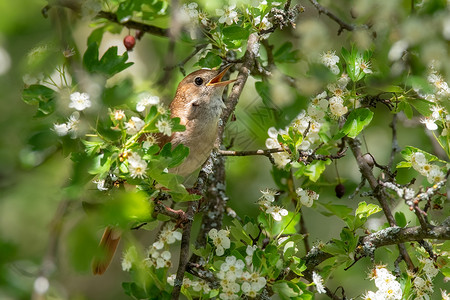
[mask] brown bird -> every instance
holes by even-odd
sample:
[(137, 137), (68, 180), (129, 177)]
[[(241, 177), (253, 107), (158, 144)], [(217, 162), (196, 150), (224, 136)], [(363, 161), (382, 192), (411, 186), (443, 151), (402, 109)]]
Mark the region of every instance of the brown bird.
[[(207, 69), (202, 69), (194, 72), (186, 76), (179, 84), (174, 98), (170, 106), (171, 118), (180, 117), (180, 123), (186, 127), (186, 130), (182, 132), (175, 132), (170, 136), (163, 136), (157, 140), (160, 147), (171, 141), (173, 148), (180, 144), (187, 146), (190, 150), (188, 157), (178, 166), (168, 171), (185, 177), (195, 172), (206, 160), (214, 146), (215, 141), (217, 137), (218, 123), (222, 110), (225, 106), (222, 97), (225, 86), (236, 80), (221, 81), (231, 65), (229, 65), (220, 71)], [(93, 265), (93, 274), (103, 274), (109, 265), (113, 257), (120, 239), (120, 231), (108, 226), (105, 230), (99, 245), (102, 250), (103, 256), (94, 258)]]

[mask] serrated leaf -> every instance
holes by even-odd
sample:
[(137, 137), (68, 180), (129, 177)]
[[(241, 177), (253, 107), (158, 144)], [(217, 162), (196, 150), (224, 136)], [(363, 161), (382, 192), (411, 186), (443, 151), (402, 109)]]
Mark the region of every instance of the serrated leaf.
[(303, 175), (306, 175), (311, 181), (315, 182), (319, 179), (321, 175), (325, 170), (327, 165), (331, 164), (331, 160), (324, 160), (326, 161), (318, 160), (320, 161), (315, 161), (306, 166), (304, 172), (303, 170)]
[(98, 44), (94, 42), (89, 45), (83, 57), (83, 64), (87, 70), (91, 73), (99, 73), (105, 75), (106, 77), (110, 77), (122, 71), (127, 68), (133, 64), (132, 62), (127, 63), (128, 57), (127, 52), (120, 56), (117, 54), (118, 48), (116, 47), (110, 47), (99, 60)]
[(22, 93), (22, 100), (26, 103), (30, 105), (34, 105), (38, 106), (38, 110), (36, 116), (37, 117), (43, 117), (49, 115), (54, 112), (56, 104), (55, 103), (55, 99), (56, 95), (55, 91), (49, 88), (42, 85), (29, 85)]
[(373, 117), (373, 112), (366, 108), (359, 108), (352, 111), (349, 115), (343, 127), (339, 132), (335, 138), (335, 139), (339, 139), (345, 136), (347, 136), (351, 138), (355, 138), (367, 125), (369, 125)]
[(342, 219), (343, 219), (349, 215), (350, 215), (353, 210), (353, 209), (344, 205), (339, 205), (331, 203), (332, 202), (325, 204), (319, 202), (320, 204), (332, 213), (338, 217)]
[(431, 162), (432, 161), (438, 161), (442, 163), (446, 163), (445, 161), (441, 160), (436, 156), (420, 149), (415, 147), (410, 146), (406, 146), (400, 153), (404, 159), (409, 160), (410, 160), (411, 153), (412, 154), (416, 152), (420, 152), (424, 154), (427, 160), (427, 161)]
[(358, 204), (358, 207), (355, 212), (355, 216), (361, 215), (365, 217), (369, 217), (371, 215), (381, 211), (382, 210), (378, 205), (372, 204), (373, 203), (368, 204), (364, 201), (363, 201)]
[(280, 46), (273, 54), (275, 62), (282, 63), (294, 62), (298, 61), (298, 50), (291, 51), (292, 47), (293, 49), (293, 44), (290, 42), (286, 42)]
[(275, 282), (272, 287), (272, 289), (276, 295), (277, 294), (282, 300), (295, 299), (301, 299), (301, 296), (303, 292), (298, 286), (291, 282), (287, 281), (280, 281), (282, 280)]
[(222, 61), (222, 58), (218, 55), (212, 52), (208, 52), (206, 56), (200, 59), (196, 65), (199, 65), (200, 67), (211, 68), (217, 67), (221, 65)]
[(410, 168), (412, 166), (411, 162), (406, 161), (403, 161), (399, 162), (396, 166), (396, 168)]

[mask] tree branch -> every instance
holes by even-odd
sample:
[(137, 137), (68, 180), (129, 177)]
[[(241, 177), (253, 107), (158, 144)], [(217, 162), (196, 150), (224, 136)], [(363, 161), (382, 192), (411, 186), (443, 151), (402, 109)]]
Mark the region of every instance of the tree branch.
[(180, 248), (180, 255), (178, 267), (174, 284), (174, 287), (172, 291), (171, 300), (178, 300), (180, 294), (184, 276), (186, 269), (187, 264), (189, 260), (190, 246), (190, 241), (191, 231), (193, 219), (195, 212), (195, 202), (189, 201), (187, 210), (186, 214), (188, 221), (185, 225), (183, 229), (182, 238)]
[(338, 31), (338, 35), (344, 31), (342, 30), (353, 31), (359, 28), (364, 29), (368, 29), (368, 25), (355, 26), (357, 25), (347, 23), (342, 20), (333, 13), (326, 8), (322, 6), (315, 0), (309, 0), (318, 11), (320, 15), (322, 13), (326, 15), (331, 19), (337, 23), (340, 27)]
[(96, 18), (103, 18), (115, 23), (122, 25), (125, 27), (142, 31), (143, 32), (162, 37), (168, 37), (169, 34), (168, 29), (161, 28), (156, 26), (142, 23), (131, 20), (126, 21), (124, 22), (120, 22), (115, 14), (111, 12), (101, 11), (97, 14)]
[[(417, 241), (418, 242), (425, 239), (444, 240), (450, 240), (450, 218), (447, 218), (442, 225), (436, 226), (430, 226), (426, 231), (420, 226), (402, 228), (398, 227), (390, 227), (368, 235), (360, 237), (358, 245), (356, 249), (358, 249), (358, 255), (373, 257), (374, 253), (376, 249), (385, 246)], [(332, 257), (333, 255), (322, 251), (317, 247), (313, 247), (304, 258), (307, 269), (307, 273), (311, 273), (318, 265), (327, 259)]]
[[(345, 140), (349, 145), (357, 162), (360, 171), (362, 175), (368, 182), (384, 213), (391, 227), (393, 227), (397, 225), (388, 203), (388, 198), (383, 191), (382, 185), (379, 185), (377, 180), (373, 174), (372, 167), (368, 165), (367, 161), (363, 157), (360, 147), (360, 142), (356, 139), (346, 138)], [(413, 271), (414, 266), (404, 244), (398, 244), (399, 250), (409, 269)]]

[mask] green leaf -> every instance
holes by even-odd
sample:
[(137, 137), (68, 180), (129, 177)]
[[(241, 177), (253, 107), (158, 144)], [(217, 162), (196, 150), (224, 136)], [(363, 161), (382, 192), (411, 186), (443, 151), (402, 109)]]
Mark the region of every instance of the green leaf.
[(83, 64), (86, 69), (91, 73), (99, 73), (104, 75), (107, 77), (111, 77), (116, 74), (122, 71), (132, 65), (134, 63), (127, 63), (128, 55), (126, 51), (121, 57), (117, 53), (117, 47), (110, 47), (99, 60), (98, 44), (94, 42), (89, 45), (83, 57)]
[(144, 222), (152, 220), (153, 206), (152, 201), (148, 201), (147, 196), (144, 192), (139, 191), (134, 193), (126, 192), (119, 192), (113, 193), (112, 198), (105, 202), (100, 212), (105, 225), (115, 225), (125, 229), (129, 227), (130, 223)]
[(403, 212), (396, 212), (395, 215), (395, 220), (398, 226), (401, 227), (405, 227), (407, 225), (407, 221), (405, 216)]
[(56, 104), (55, 101), (56, 94), (55, 91), (47, 87), (40, 85), (31, 85), (25, 89), (22, 93), (22, 100), (26, 103), (30, 105), (34, 105), (38, 106), (38, 110), (35, 117), (42, 117), (47, 116), (54, 112)]
[(100, 45), (105, 30), (105, 26), (102, 26), (92, 31), (87, 40), (87, 45), (89, 45), (93, 43), (95, 43), (98, 45)]
[(363, 201), (358, 204), (358, 207), (355, 212), (355, 216), (361, 216), (368, 217), (371, 215), (381, 211), (382, 210), (378, 205), (372, 204), (373, 203), (368, 204), (364, 201)]
[(293, 44), (290, 42), (286, 42), (280, 46), (274, 53), (273, 55), (274, 57), (274, 61), (280, 63), (291, 63), (296, 62), (299, 60), (298, 55), (298, 50), (291, 51), (292, 47), (293, 49)]
[(123, 282), (122, 285), (123, 291), (124, 289), (125, 294), (135, 299), (144, 299), (148, 298), (148, 296), (145, 290), (137, 285), (135, 282)]
[(102, 94), (102, 101), (107, 107), (111, 107), (123, 105), (129, 98), (133, 93), (133, 84), (131, 78), (127, 78), (122, 80), (115, 85), (111, 87), (107, 87)]
[(281, 280), (276, 282), (275, 282), (272, 287), (273, 290), (275, 294), (279, 296), (281, 300), (296, 299), (301, 299), (301, 294), (302, 296), (303, 292), (297, 285), (292, 282), (288, 281)]
[(86, 153), (90, 156), (99, 152), (103, 143), (102, 141), (92, 141), (82, 140), (82, 141), (86, 148)]
[(399, 104), (397, 111), (398, 112), (403, 111), (408, 119), (411, 119), (413, 116), (413, 111), (411, 105), (406, 101), (401, 101)]
[(170, 161), (167, 167), (170, 168), (176, 167), (177, 165), (181, 164), (188, 155), (189, 153), (189, 148), (181, 144), (175, 147), (175, 149), (171, 150), (172, 145), (170, 144), (172, 143), (167, 143), (162, 149), (160, 153), (161, 156), (166, 157), (170, 159)]
[(431, 113), (431, 108), (433, 104), (432, 102), (423, 99), (417, 98), (419, 99), (408, 99), (407, 102), (415, 108), (421, 115), (425, 116), (429, 116)]
[(331, 160), (324, 160), (326, 161), (318, 160), (320, 161), (315, 161), (305, 167), (303, 174), (307, 176), (311, 181), (315, 182), (320, 178), (321, 174), (325, 171), (326, 167), (326, 166), (331, 164)]
[(198, 65), (201, 67), (210, 68), (219, 67), (222, 62), (222, 58), (218, 55), (210, 51), (211, 52), (208, 52), (206, 56), (200, 59), (196, 65)]
[(266, 105), (270, 105), (270, 104), (272, 101), (271, 97), (270, 88), (269, 84), (265, 81), (259, 81), (255, 82), (255, 88), (258, 94), (262, 99), (263, 103)]
[(359, 108), (352, 111), (349, 115), (343, 127), (339, 132), (335, 138), (335, 139), (339, 139), (345, 136), (347, 136), (351, 138), (355, 138), (366, 126), (370, 124), (373, 116), (373, 112), (366, 108)]
[(431, 162), (434, 161), (438, 161), (442, 163), (446, 163), (445, 161), (441, 160), (436, 156), (420, 149), (412, 146), (406, 146), (400, 153), (404, 159), (409, 161), (412, 154), (416, 152), (420, 152), (424, 154), (427, 160), (427, 161)]
[(244, 27), (237, 25), (230, 25), (232, 26), (227, 26), (223, 28), (222, 32), (225, 40), (247, 40), (248, 36), (249, 36), (250, 32), (248, 27)]
[(353, 210), (353, 209), (349, 207), (344, 205), (340, 205), (334, 204), (332, 202), (325, 204), (318, 202), (319, 203), (333, 214), (342, 219), (343, 219), (349, 215), (350, 215)]

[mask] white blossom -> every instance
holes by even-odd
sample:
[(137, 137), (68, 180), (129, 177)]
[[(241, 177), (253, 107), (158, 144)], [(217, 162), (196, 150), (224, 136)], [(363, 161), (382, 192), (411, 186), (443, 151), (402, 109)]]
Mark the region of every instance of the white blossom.
[(147, 172), (147, 162), (143, 159), (136, 153), (133, 152), (128, 158), (128, 167), (130, 174), (131, 178), (139, 178), (143, 179), (143, 178), (147, 177), (146, 170)]
[(276, 166), (281, 169), (285, 167), (291, 161), (290, 156), (287, 152), (279, 152), (275, 153), (272, 153), (272, 157), (274, 160)]
[(438, 129), (438, 126), (435, 124), (436, 120), (432, 118), (428, 117), (424, 117), (426, 118), (423, 118), (419, 121), (423, 124), (425, 124), (426, 128), (429, 130), (433, 131)]
[(70, 94), (70, 98), (71, 102), (69, 104), (69, 108), (75, 108), (76, 110), (81, 111), (91, 106), (90, 96), (86, 93), (82, 93), (77, 92)]
[(166, 119), (160, 119), (156, 124), (156, 126), (159, 131), (160, 132), (168, 136), (170, 136), (172, 133), (172, 129), (170, 120)]
[(216, 9), (216, 13), (219, 17), (220, 15), (219, 22), (220, 23), (225, 23), (228, 25), (232, 25), (233, 23), (237, 23), (239, 19), (238, 20), (238, 15), (236, 11), (234, 10), (236, 6), (237, 5), (233, 4), (229, 6), (224, 6), (224, 8), (222, 9)]
[(323, 279), (317, 272), (313, 271), (313, 281), (316, 286), (316, 288), (318, 293), (326, 293), (326, 291), (323, 285)]
[(229, 234), (229, 231), (227, 230), (222, 229), (218, 231), (218, 230), (214, 228), (209, 231), (208, 235), (212, 240), (213, 243), (216, 248), (216, 254), (221, 257), (224, 253), (225, 249), (229, 249), (230, 247), (230, 239), (228, 238)]
[(137, 133), (145, 126), (145, 122), (141, 119), (137, 117), (131, 117), (131, 119), (127, 122), (125, 123), (125, 127), (127, 134), (132, 135), (136, 134)]
[(151, 95), (150, 93), (146, 93), (146, 92), (139, 95), (139, 100), (136, 106), (136, 110), (139, 112), (143, 112), (146, 108), (150, 106), (159, 104), (160, 100), (159, 97)]
[(324, 52), (321, 56), (321, 62), (326, 66), (329, 68), (336, 66), (340, 59), (335, 53), (335, 51), (328, 50), (330, 51)]
[(288, 215), (288, 211), (285, 209), (279, 206), (271, 206), (267, 208), (266, 213), (271, 214), (274, 220), (277, 221), (281, 221), (283, 216), (287, 216)]

